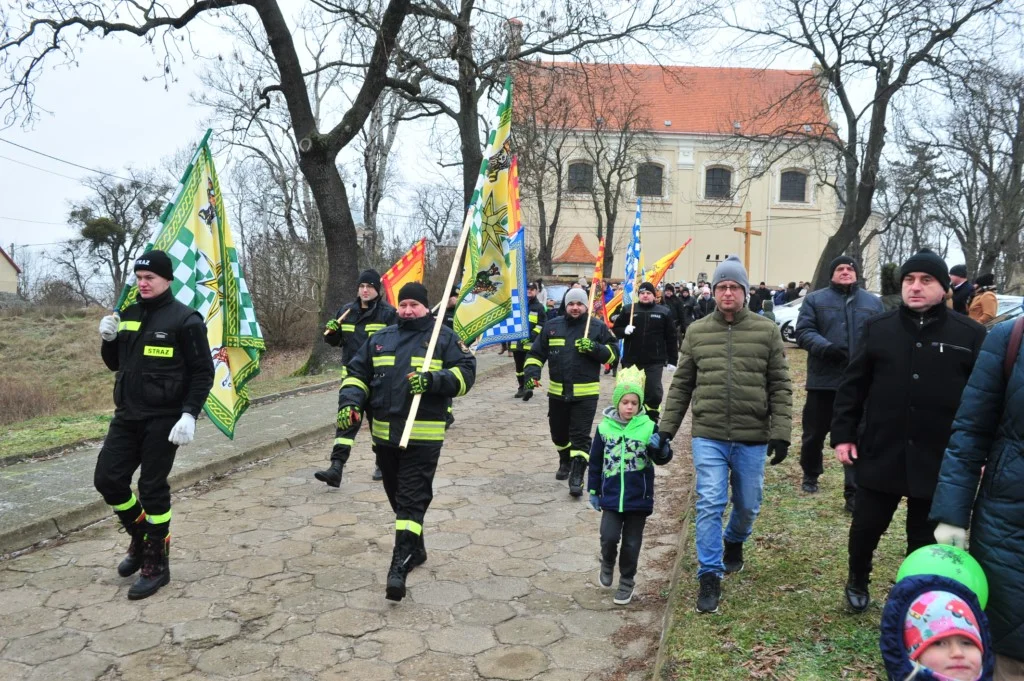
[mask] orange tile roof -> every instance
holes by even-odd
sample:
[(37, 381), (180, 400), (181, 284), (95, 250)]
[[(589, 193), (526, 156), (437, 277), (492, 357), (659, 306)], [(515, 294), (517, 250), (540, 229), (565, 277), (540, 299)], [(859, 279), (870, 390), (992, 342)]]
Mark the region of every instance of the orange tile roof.
[(552, 259), (552, 263), (563, 264), (580, 264), (587, 263), (596, 264), (597, 257), (588, 249), (579, 233), (577, 233), (562, 255)]
[[(811, 135), (833, 135), (823, 91), (814, 71), (622, 64), (529, 63), (517, 66), (514, 112), (530, 110), (531, 89), (535, 92), (544, 90), (547, 79), (554, 79), (562, 97), (572, 101), (576, 110), (568, 127), (594, 129), (596, 117), (601, 117), (606, 128), (619, 129), (621, 121), (633, 119), (636, 127), (659, 133), (770, 135), (788, 134)], [(537, 113), (550, 119), (559, 115), (552, 112), (558, 104), (549, 98)]]

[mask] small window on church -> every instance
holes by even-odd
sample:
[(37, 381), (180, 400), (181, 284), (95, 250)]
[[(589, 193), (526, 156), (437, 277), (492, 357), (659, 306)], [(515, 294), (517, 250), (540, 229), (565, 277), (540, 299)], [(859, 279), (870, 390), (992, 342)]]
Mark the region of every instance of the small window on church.
[(705, 175), (705, 183), (704, 198), (709, 199), (730, 199), (732, 194), (731, 179), (731, 170), (721, 167), (713, 167), (707, 169)]
[(592, 191), (593, 187), (593, 167), (590, 163), (577, 162), (569, 165), (568, 171), (568, 192), (573, 193), (588, 193)]
[(661, 166), (649, 163), (638, 165), (636, 192), (636, 196), (661, 197), (663, 194), (663, 170)]
[(807, 203), (806, 193), (807, 174), (799, 171), (788, 171), (781, 174), (780, 191), (780, 202), (790, 202)]

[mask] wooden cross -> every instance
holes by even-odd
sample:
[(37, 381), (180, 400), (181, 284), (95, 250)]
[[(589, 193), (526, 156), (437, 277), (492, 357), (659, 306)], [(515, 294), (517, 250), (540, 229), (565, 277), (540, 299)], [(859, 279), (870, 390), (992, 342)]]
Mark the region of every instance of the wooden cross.
[(735, 232), (744, 234), (744, 265), (749, 277), (750, 269), (750, 237), (763, 235), (761, 231), (757, 231), (751, 230), (751, 214), (748, 210), (745, 215), (745, 219), (746, 223), (745, 228), (734, 228)]

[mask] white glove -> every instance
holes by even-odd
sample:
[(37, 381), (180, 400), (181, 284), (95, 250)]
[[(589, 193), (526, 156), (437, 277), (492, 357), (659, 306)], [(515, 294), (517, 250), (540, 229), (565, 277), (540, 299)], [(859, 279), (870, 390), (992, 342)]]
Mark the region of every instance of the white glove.
[(102, 340), (110, 342), (116, 340), (118, 332), (119, 318), (113, 315), (107, 315), (102, 318), (99, 324), (98, 330)]
[(632, 335), (635, 329), (634, 325), (630, 324), (625, 327), (625, 335)]
[(168, 439), (170, 442), (178, 446), (187, 445), (193, 441), (195, 433), (195, 417), (187, 413), (183, 413), (181, 417), (170, 432)]
[(965, 550), (967, 543), (967, 534), (966, 529), (943, 523), (939, 523), (934, 532), (935, 541), (939, 544), (951, 545)]

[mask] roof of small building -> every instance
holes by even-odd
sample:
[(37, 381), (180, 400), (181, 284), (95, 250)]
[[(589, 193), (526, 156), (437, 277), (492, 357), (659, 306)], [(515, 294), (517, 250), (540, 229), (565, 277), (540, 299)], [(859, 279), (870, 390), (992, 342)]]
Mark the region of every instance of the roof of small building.
[(585, 244), (581, 235), (576, 233), (570, 244), (560, 256), (552, 259), (552, 262), (558, 264), (580, 264), (587, 263), (596, 264), (597, 256), (590, 251)]
[(11, 256), (7, 254), (1, 246), (0, 249), (0, 255), (9, 262), (18, 274), (21, 274), (22, 272), (21, 268), (16, 264)]

